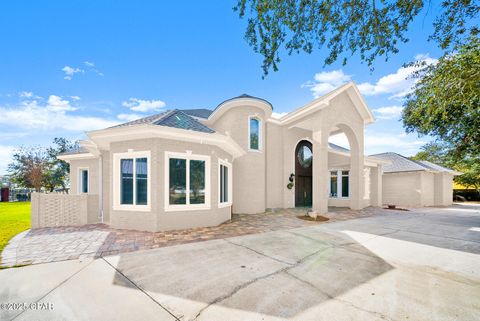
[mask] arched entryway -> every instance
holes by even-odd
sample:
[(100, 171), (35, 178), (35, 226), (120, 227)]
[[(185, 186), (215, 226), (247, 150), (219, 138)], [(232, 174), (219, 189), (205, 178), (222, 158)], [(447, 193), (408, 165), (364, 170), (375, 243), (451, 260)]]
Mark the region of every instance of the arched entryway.
[(312, 146), (311, 142), (305, 140), (301, 140), (297, 145), (295, 152), (295, 207), (312, 207), (312, 175), (313, 155)]

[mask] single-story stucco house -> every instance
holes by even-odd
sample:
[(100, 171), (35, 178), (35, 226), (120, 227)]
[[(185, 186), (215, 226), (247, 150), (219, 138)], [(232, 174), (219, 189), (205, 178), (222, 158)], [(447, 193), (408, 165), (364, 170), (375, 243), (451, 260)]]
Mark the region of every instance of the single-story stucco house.
[(391, 164), (383, 166), (383, 179), (382, 183), (383, 189), (383, 203), (388, 204), (413, 207), (420, 206), (447, 206), (452, 204), (453, 200), (453, 177), (462, 173), (432, 163), (427, 161), (415, 161), (396, 153), (390, 152), (372, 155), (374, 158), (380, 158), (391, 162)]
[[(105, 129), (87, 132), (88, 139), (81, 142), (81, 150), (63, 154), (58, 157), (70, 163), (71, 196), (34, 196), (32, 204), (32, 213), (39, 213), (32, 220), (32, 227), (95, 223), (102, 222), (117, 228), (157, 231), (217, 225), (230, 219), (232, 213), (262, 213), (269, 209), (298, 207), (312, 210), (320, 214), (327, 212), (329, 206), (357, 209), (385, 204), (409, 206), (449, 205), (452, 201), (452, 177), (458, 173), (431, 163), (413, 161), (394, 153), (364, 156), (364, 127), (375, 120), (354, 82), (349, 83), (279, 118), (272, 117), (273, 106), (267, 101), (246, 94), (223, 101), (215, 109), (171, 110)], [(349, 142), (350, 150), (330, 143), (329, 136), (344, 132)]]
[[(355, 209), (382, 205), (382, 166), (391, 163), (383, 159), (364, 155), (364, 127), (374, 121), (374, 117), (355, 84), (351, 82), (279, 118), (272, 118), (272, 105), (266, 100), (244, 94), (224, 101), (213, 110), (171, 110), (106, 129), (87, 132), (88, 139), (81, 142), (81, 150), (58, 157), (70, 163), (71, 195), (83, 194), (92, 196), (87, 206), (89, 210), (87, 223), (104, 222), (115, 228), (121, 228), (156, 231), (217, 225), (231, 218), (231, 213), (261, 213), (268, 209), (301, 207), (310, 208), (320, 214), (328, 211), (328, 206), (340, 206)], [(349, 150), (328, 143), (329, 136), (344, 132), (350, 144)]]

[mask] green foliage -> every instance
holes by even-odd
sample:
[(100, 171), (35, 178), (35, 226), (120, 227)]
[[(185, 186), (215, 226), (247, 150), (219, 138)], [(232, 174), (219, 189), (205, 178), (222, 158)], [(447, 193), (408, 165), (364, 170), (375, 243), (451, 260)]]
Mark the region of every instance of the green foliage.
[(420, 151), (410, 159), (417, 160), (425, 160), (443, 166), (447, 166), (445, 167), (451, 166), (447, 160), (444, 146), (437, 142), (432, 142), (422, 146)]
[[(264, 57), (262, 66), (264, 77), (272, 69), (277, 72), (280, 59), (280, 52), (283, 48), (288, 54), (304, 52), (310, 54), (316, 48), (321, 49), (325, 44), (329, 52), (324, 64), (329, 65), (341, 58), (344, 65), (350, 55), (359, 53), (361, 60), (372, 67), (375, 58), (384, 57), (388, 61), (389, 55), (397, 53), (399, 44), (407, 42), (406, 32), (410, 24), (428, 3), (421, 0), (393, 0), (389, 1), (355, 0), (239, 0), (234, 8), (242, 19), (247, 17), (248, 21), (245, 37), (250, 46)], [(434, 40), (444, 49), (457, 45), (468, 35), (479, 33), (475, 23), (480, 7), (476, 0), (444, 0), (441, 4), (434, 22), (434, 34), (429, 38)]]
[(422, 135), (431, 135), (443, 142), (448, 149), (449, 154), (457, 160), (470, 157), (479, 159), (480, 153), (480, 44), (478, 37), (472, 37), (468, 43), (460, 47), (455, 54), (442, 56), (437, 64), (425, 66), (415, 75), (419, 80), (416, 84), (413, 92), (406, 97), (405, 106), (402, 117), (404, 126), (408, 132), (417, 132)]
[(50, 192), (60, 186), (65, 189), (68, 181), (69, 164), (56, 158), (61, 153), (79, 148), (77, 142), (71, 142), (64, 138), (54, 138), (54, 145), (48, 148), (36, 147), (21, 147), (14, 153), (12, 162), (8, 166), (11, 181), (22, 187), (33, 188), (38, 192), (43, 187)]
[(417, 160), (426, 160), (439, 165), (454, 169), (464, 174), (454, 177), (454, 181), (466, 187), (471, 187), (480, 190), (480, 163), (477, 157), (467, 157), (459, 159), (455, 157), (455, 153), (451, 151), (450, 147), (444, 143), (438, 142), (433, 142), (422, 147), (420, 152), (411, 158)]

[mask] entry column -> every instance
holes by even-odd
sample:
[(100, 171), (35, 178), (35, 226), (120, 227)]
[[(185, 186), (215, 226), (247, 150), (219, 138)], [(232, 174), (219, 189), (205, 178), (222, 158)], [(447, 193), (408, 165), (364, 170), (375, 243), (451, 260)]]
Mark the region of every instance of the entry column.
[(328, 212), (328, 180), (329, 176), (328, 169), (328, 139), (329, 133), (325, 130), (317, 130), (312, 133), (313, 162), (312, 181), (312, 185), (313, 189), (312, 193), (313, 199), (313, 211), (319, 214), (324, 214)]

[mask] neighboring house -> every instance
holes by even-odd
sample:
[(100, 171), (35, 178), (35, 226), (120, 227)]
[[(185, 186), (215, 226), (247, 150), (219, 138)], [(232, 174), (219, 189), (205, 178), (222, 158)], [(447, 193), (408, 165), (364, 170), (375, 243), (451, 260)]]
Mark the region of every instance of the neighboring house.
[(455, 171), (432, 163), (427, 161), (415, 161), (393, 152), (378, 154), (371, 156), (390, 161), (392, 164), (384, 166), (383, 183), (383, 203), (402, 206), (447, 206), (452, 204), (453, 198), (453, 177), (462, 174)]
[[(106, 222), (113, 227), (155, 231), (217, 225), (231, 218), (231, 213), (260, 213), (272, 208), (289, 208), (298, 207), (311, 208), (318, 213), (326, 213), (329, 206), (345, 206), (354, 209), (382, 205), (382, 165), (391, 163), (380, 158), (364, 156), (364, 126), (374, 122), (374, 118), (354, 83), (349, 83), (277, 119), (272, 117), (272, 105), (264, 99), (243, 95), (223, 101), (213, 110), (172, 110), (109, 128), (88, 132), (88, 140), (81, 142), (82, 148), (79, 152), (62, 154), (59, 158), (68, 161), (71, 166), (71, 194), (87, 194), (98, 195), (98, 221)], [(328, 136), (344, 132), (349, 141), (350, 150), (328, 144)]]

